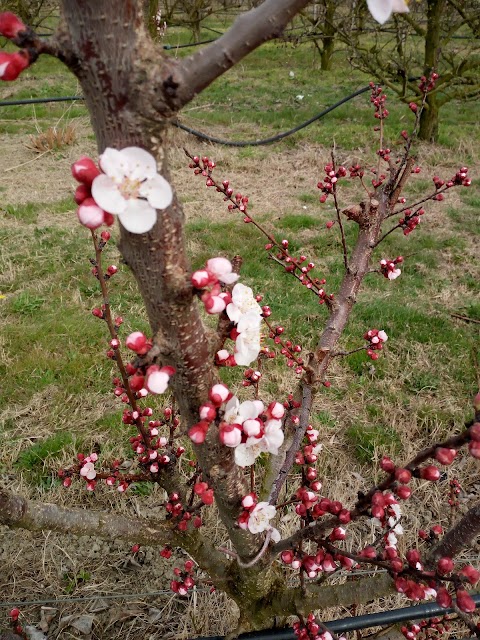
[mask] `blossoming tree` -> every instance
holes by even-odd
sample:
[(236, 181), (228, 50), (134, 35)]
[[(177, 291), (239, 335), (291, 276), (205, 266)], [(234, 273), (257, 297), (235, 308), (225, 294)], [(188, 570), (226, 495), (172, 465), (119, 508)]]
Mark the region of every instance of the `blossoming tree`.
[[(426, 200), (441, 201), (448, 189), (470, 186), (467, 168), (463, 167), (447, 180), (435, 177), (432, 192), (408, 205), (402, 192), (410, 176), (418, 170), (410, 153), (412, 137), (403, 130), (404, 150), (397, 158), (385, 145), (383, 127), (388, 114), (382, 89), (373, 85), (371, 97), (380, 136), (378, 164), (368, 185), (362, 166), (342, 167), (333, 154), (319, 185), (321, 203), (331, 198), (337, 211), (335, 221), (342, 243), (344, 272), (338, 292), (327, 291), (325, 281), (314, 276), (314, 263), (290, 251), (288, 239), (278, 239), (250, 215), (247, 197), (235, 191), (227, 180), (217, 179), (214, 161), (187, 154), (193, 174), (266, 237), (265, 249), (298, 286), (304, 286), (328, 309), (327, 320), (308, 356), (287, 338), (284, 328), (273, 323), (270, 308), (241, 281), (241, 259), (212, 256), (200, 270), (191, 271), (185, 246), (183, 213), (169, 177), (166, 135), (169, 120), (200, 91), (254, 48), (280, 32), (307, 0), (269, 0), (238, 19), (232, 29), (211, 46), (182, 60), (164, 57), (143, 27), (142, 2), (131, 0), (90, 2), (62, 0), (62, 20), (53, 39), (45, 42), (12, 14), (0, 14), (0, 32), (20, 48), (16, 53), (0, 53), (0, 78), (12, 81), (42, 53), (57, 56), (76, 74), (82, 86), (99, 147), (99, 162), (83, 156), (72, 166), (79, 222), (90, 230), (95, 253), (92, 274), (98, 281), (104, 302), (93, 311), (110, 333), (108, 355), (118, 368), (113, 392), (125, 405), (122, 422), (136, 432), (130, 438), (137, 465), (126, 474), (118, 461), (102, 460), (97, 453), (79, 454), (75, 464), (58, 472), (66, 488), (79, 478), (91, 492), (101, 480), (122, 493), (137, 481), (156, 483), (166, 491), (165, 519), (151, 521), (33, 502), (4, 490), (0, 490), (0, 523), (33, 530), (47, 529), (131, 540), (134, 544), (161, 545), (167, 556), (172, 545), (184, 548), (217, 587), (234, 599), (240, 610), (238, 630), (268, 628), (277, 616), (298, 615), (297, 637), (329, 639), (330, 635), (310, 611), (341, 603), (346, 605), (369, 601), (395, 589), (415, 601), (434, 596), (442, 607), (451, 606), (454, 596), (460, 612), (471, 613), (476, 607), (467, 589), (480, 578), (474, 566), (456, 563), (454, 557), (480, 533), (479, 508), (474, 506), (443, 538), (439, 526), (421, 536), (435, 545), (400, 554), (396, 537), (402, 533), (400, 504), (410, 497), (416, 478), (434, 482), (441, 476), (438, 465), (451, 465), (463, 445), (475, 459), (480, 457), (480, 399), (475, 400), (475, 419), (461, 432), (424, 450), (400, 466), (385, 456), (381, 461), (384, 478), (346, 506), (335, 499), (333, 486), (325, 497), (315, 464), (321, 444), (309, 417), (316, 391), (329, 385), (327, 374), (334, 357), (342, 355), (337, 346), (365, 276), (372, 270), (375, 250), (391, 232), (411, 233), (419, 223)], [(103, 266), (102, 254), (118, 217), (121, 254), (135, 276), (150, 320), (151, 336), (136, 331), (123, 338), (120, 319), (109, 306), (108, 281), (117, 268)], [(257, 361), (273, 356), (277, 348), (298, 380), (296, 392), (279, 399), (263, 398)], [(202, 529), (202, 513), (214, 500), (232, 546), (228, 549), (216, 549)], [(319, 585), (315, 579), (363, 565), (386, 568), (380, 576), (334, 586)], [(381, 531), (378, 543), (347, 551), (349, 528), (371, 517)], [(336, 182), (347, 175), (360, 182), (367, 195), (359, 205), (340, 210)], [(242, 401), (221, 381), (220, 368), (237, 366), (250, 397)], [(383, 329), (368, 329), (361, 347), (372, 360), (377, 359), (388, 337)], [(189, 560), (170, 585), (182, 597), (195, 585), (195, 564)], [(377, 271), (391, 282), (400, 276), (403, 257), (378, 259)], [(370, 10), (382, 21), (394, 10), (407, 10), (403, 2), (370, 2)], [(175, 401), (158, 416), (148, 404), (153, 395), (168, 393)], [(281, 517), (291, 510), (298, 519), (298, 530), (285, 537)], [(354, 247), (348, 247), (343, 226), (346, 218), (359, 227)], [(286, 494), (285, 481), (294, 470), (297, 484), (293, 496)], [(218, 316), (216, 330), (206, 329), (203, 313)], [(425, 97), (437, 79), (434, 75), (421, 81)], [(193, 448), (194, 465), (183, 462), (186, 449)], [(10, 612), (15, 631), (19, 631), (19, 611)], [(272, 338), (273, 348), (262, 345), (262, 333)], [(257, 460), (263, 460), (263, 473), (254, 474)], [(411, 105), (417, 124), (419, 107)]]

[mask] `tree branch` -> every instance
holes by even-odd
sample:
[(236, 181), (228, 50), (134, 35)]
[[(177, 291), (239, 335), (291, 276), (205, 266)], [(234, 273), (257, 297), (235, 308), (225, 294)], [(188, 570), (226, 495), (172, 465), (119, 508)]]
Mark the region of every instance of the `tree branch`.
[(260, 6), (239, 16), (226, 34), (207, 47), (184, 59), (180, 62), (175, 80), (179, 85), (176, 91), (176, 101), (179, 108), (187, 103), (216, 79), (237, 63), (249, 53), (265, 42), (279, 36), (285, 27), (298, 11), (308, 4), (309, 0), (266, 0)]
[(194, 556), (199, 565), (207, 570), (212, 579), (223, 579), (229, 564), (221, 553), (203, 537), (197, 529), (186, 532), (181, 532), (175, 529), (175, 524), (169, 521), (149, 520), (84, 509), (72, 509), (60, 507), (54, 504), (35, 502), (0, 488), (0, 524), (32, 531), (50, 530), (78, 536), (90, 535), (112, 540), (118, 539), (149, 546), (161, 546), (169, 544), (181, 547)]
[(471, 544), (476, 537), (480, 535), (480, 501), (464, 515), (456, 525), (452, 527), (432, 550), (428, 558), (428, 562), (431, 566), (441, 557), (453, 557), (458, 554), (461, 550)]

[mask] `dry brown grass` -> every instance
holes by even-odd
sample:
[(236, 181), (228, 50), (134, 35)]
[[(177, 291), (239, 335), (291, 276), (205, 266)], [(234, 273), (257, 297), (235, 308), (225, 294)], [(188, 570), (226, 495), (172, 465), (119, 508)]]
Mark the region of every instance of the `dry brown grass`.
[(50, 127), (44, 131), (37, 134), (29, 136), (29, 142), (26, 143), (26, 148), (37, 153), (43, 153), (47, 151), (56, 151), (63, 150), (65, 147), (73, 145), (77, 140), (76, 128), (70, 124), (63, 127)]

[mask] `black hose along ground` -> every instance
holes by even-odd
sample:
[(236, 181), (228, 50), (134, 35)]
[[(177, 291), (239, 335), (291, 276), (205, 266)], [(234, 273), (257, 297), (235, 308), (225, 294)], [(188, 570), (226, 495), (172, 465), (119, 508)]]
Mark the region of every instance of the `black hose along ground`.
[[(172, 125), (202, 140), (221, 145), (235, 147), (260, 146), (274, 143), (287, 137), (292, 135), (315, 122), (343, 104), (364, 93), (370, 90), (370, 86), (368, 85), (350, 94), (306, 121), (289, 130), (264, 139), (247, 141), (233, 141), (220, 139), (201, 132), (182, 124), (174, 119)], [(6, 101), (0, 102), (0, 107), (16, 106), (57, 102), (84, 100), (83, 96), (67, 96), (65, 97), (36, 98)]]

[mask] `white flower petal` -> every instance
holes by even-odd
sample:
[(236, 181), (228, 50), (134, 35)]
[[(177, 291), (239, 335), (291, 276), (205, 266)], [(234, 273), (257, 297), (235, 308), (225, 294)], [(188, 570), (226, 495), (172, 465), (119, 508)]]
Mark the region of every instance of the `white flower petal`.
[(244, 401), (239, 407), (238, 412), (242, 419), (242, 422), (248, 419), (253, 419), (258, 417), (259, 413), (258, 408), (255, 401)]
[(120, 213), (118, 217), (126, 230), (132, 233), (140, 234), (148, 232), (155, 224), (157, 217), (156, 210), (149, 205), (146, 201), (137, 199), (131, 199), (127, 201), (126, 200), (127, 206), (124, 212)]
[(160, 175), (156, 174), (155, 176), (147, 180), (140, 187), (139, 192), (141, 196), (146, 197), (150, 205), (156, 209), (166, 209), (171, 204), (173, 197), (173, 192), (171, 187), (167, 180)]
[(121, 150), (122, 159), (126, 167), (126, 172), (123, 174), (134, 180), (143, 180), (153, 178), (157, 173), (157, 167), (155, 158), (147, 151), (139, 147), (128, 147)]
[(392, 12), (395, 13), (404, 13), (409, 12), (409, 9), (407, 3), (403, 0), (392, 0)]
[(270, 532), (271, 530), (271, 539), (274, 543), (278, 543), (281, 539), (281, 537), (280, 533), (276, 528), (272, 527), (271, 526)]
[(124, 212), (127, 207), (127, 202), (120, 192), (114, 180), (107, 175), (101, 174), (94, 179), (92, 185), (92, 196), (99, 207), (108, 212), (114, 214), (119, 214)]
[(393, 8), (393, 4), (392, 0), (367, 0), (368, 9), (375, 20), (381, 24), (384, 24), (389, 18), (392, 12)]
[(242, 313), (241, 309), (234, 304), (230, 302), (227, 306), (226, 311), (229, 318), (232, 322), (237, 323), (240, 319), (242, 315)]
[(234, 458), (235, 456), (235, 463), (239, 466), (243, 468), (254, 464), (256, 457), (255, 452), (252, 447), (247, 447), (246, 444), (239, 444), (235, 449)]
[(100, 155), (99, 164), (102, 171), (119, 184), (124, 178), (128, 169), (128, 161), (122, 156), (122, 152), (112, 148), (106, 148), (104, 152)]

